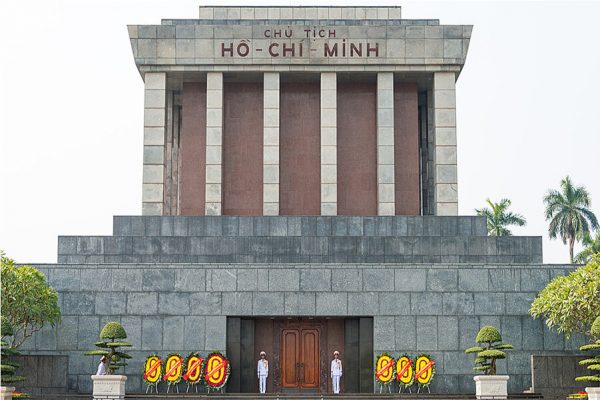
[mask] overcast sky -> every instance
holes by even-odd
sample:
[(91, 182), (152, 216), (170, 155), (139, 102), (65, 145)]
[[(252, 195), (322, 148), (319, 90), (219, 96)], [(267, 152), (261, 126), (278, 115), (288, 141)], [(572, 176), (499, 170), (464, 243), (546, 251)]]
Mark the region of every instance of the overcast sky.
[[(57, 235), (111, 235), (113, 215), (141, 215), (143, 83), (134, 64), (126, 24), (159, 24), (161, 18), (198, 18), (198, 0), (163, 1), (151, 0), (3, 0), (0, 4), (0, 38), (0, 180), (3, 189), (0, 198), (0, 248), (19, 262), (56, 262)], [(592, 208), (600, 217), (600, 2), (398, 2), (382, 0), (368, 5), (401, 5), (404, 19), (439, 19), (442, 24), (474, 24), (474, 29), (466, 63), (457, 84), (459, 209), (461, 215), (474, 215), (474, 208), (483, 206), (486, 196), (496, 201), (506, 197), (513, 201), (513, 209), (527, 217), (528, 226), (514, 229), (514, 234), (544, 236), (544, 262), (561, 263), (568, 261), (568, 250), (560, 240), (548, 241), (542, 199), (548, 188), (558, 188), (560, 179), (569, 174), (575, 183), (585, 185), (592, 196)], [(255, 5), (361, 5), (350, 1), (315, 2), (285, 1), (255, 1)], [(215, 5), (248, 5), (247, 1), (210, 2)]]

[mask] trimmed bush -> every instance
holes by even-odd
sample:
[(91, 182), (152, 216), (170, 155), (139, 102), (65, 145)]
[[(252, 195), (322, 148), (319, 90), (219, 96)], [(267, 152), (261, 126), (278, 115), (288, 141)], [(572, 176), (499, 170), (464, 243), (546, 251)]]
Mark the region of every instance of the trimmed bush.
[(579, 364), (586, 366), (588, 370), (592, 371), (592, 375), (577, 377), (575, 381), (588, 382), (600, 382), (600, 317), (597, 317), (592, 324), (590, 331), (591, 336), (596, 339), (593, 343), (581, 346), (580, 351), (596, 351), (597, 353), (594, 357), (580, 361)]
[(475, 371), (482, 372), (486, 375), (496, 375), (496, 359), (506, 359), (506, 353), (502, 350), (511, 349), (514, 347), (509, 344), (502, 344), (502, 338), (500, 333), (494, 326), (485, 326), (481, 328), (476, 337), (476, 342), (480, 344), (480, 346), (476, 346), (465, 350), (465, 353), (477, 353), (474, 362), (476, 366), (473, 368)]
[(94, 356), (106, 356), (108, 360), (108, 374), (112, 375), (118, 369), (127, 365), (125, 360), (131, 358), (131, 356), (118, 348), (123, 347), (132, 347), (130, 343), (122, 341), (114, 341), (117, 339), (126, 339), (127, 335), (125, 330), (121, 324), (117, 322), (109, 322), (104, 326), (99, 335), (99, 338), (104, 340), (95, 343), (95, 346), (99, 348), (99, 349), (86, 352), (85, 355)]

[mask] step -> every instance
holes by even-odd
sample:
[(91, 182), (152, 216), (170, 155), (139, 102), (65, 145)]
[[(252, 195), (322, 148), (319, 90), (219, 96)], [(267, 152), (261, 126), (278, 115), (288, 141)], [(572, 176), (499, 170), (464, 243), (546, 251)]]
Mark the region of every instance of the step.
[[(194, 400), (231, 400), (235, 399), (248, 400), (262, 400), (266, 399), (273, 400), (374, 400), (382, 399), (389, 400), (395, 399), (402, 400), (471, 400), (475, 399), (475, 395), (471, 394), (372, 394), (342, 394), (338, 395), (324, 394), (271, 394), (259, 395), (255, 393), (246, 394), (234, 393), (219, 394), (221, 393), (203, 394), (170, 393), (172, 394), (134, 394), (126, 395), (125, 400), (173, 400), (177, 399)], [(46, 395), (32, 396), (31, 399), (50, 400), (89, 400), (93, 398), (91, 394), (66, 394), (62, 395)], [(529, 393), (527, 394), (512, 394), (508, 396), (508, 400), (538, 400), (543, 398), (539, 393)]]

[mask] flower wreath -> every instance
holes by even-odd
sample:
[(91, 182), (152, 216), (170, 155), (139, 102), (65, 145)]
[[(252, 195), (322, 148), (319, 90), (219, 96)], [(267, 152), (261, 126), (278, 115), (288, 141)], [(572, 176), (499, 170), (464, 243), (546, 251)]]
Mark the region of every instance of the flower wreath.
[(392, 383), (394, 376), (394, 367), (395, 363), (391, 355), (385, 352), (378, 356), (375, 366), (375, 378), (377, 382), (384, 385), (388, 385)]
[(399, 357), (396, 362), (396, 378), (401, 386), (406, 389), (413, 385), (415, 380), (415, 373), (413, 361), (408, 354), (405, 353)]
[(230, 361), (221, 353), (216, 351), (211, 353), (206, 357), (204, 370), (203, 374), (204, 378), (204, 382), (209, 392), (212, 390), (217, 391), (224, 387), (228, 380), (231, 372)]
[(200, 355), (195, 352), (191, 352), (186, 359), (184, 365), (184, 370), (183, 379), (190, 385), (195, 385), (201, 382), (203, 378), (204, 372), (204, 361)]
[(144, 365), (143, 376), (143, 380), (146, 382), (147, 386), (157, 386), (161, 379), (162, 373), (162, 361), (157, 354), (150, 354), (146, 359)]
[(182, 356), (178, 353), (169, 353), (166, 358), (164, 362), (164, 371), (163, 380), (169, 385), (174, 385), (178, 384), (181, 380), (183, 375), (183, 360)]
[(436, 373), (436, 363), (429, 354), (423, 353), (417, 356), (414, 362), (415, 376), (415, 380), (421, 388), (425, 388), (430, 385)]

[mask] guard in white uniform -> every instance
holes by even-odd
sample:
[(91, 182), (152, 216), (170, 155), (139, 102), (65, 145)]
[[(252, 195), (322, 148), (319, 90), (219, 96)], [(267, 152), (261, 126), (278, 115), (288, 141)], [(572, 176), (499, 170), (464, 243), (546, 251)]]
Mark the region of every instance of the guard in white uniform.
[(257, 371), (259, 382), (259, 392), (262, 394), (266, 393), (266, 380), (268, 376), (269, 367), (268, 365), (268, 361), (266, 358), (266, 354), (263, 350), (260, 353), (260, 359), (258, 360)]
[(107, 363), (108, 359), (106, 356), (102, 356), (100, 360), (96, 374), (97, 375), (107, 375)]
[(340, 379), (342, 375), (342, 363), (339, 357), (339, 353), (336, 349), (333, 354), (334, 354), (334, 358), (331, 363), (331, 372), (333, 391), (334, 394), (340, 394)]

